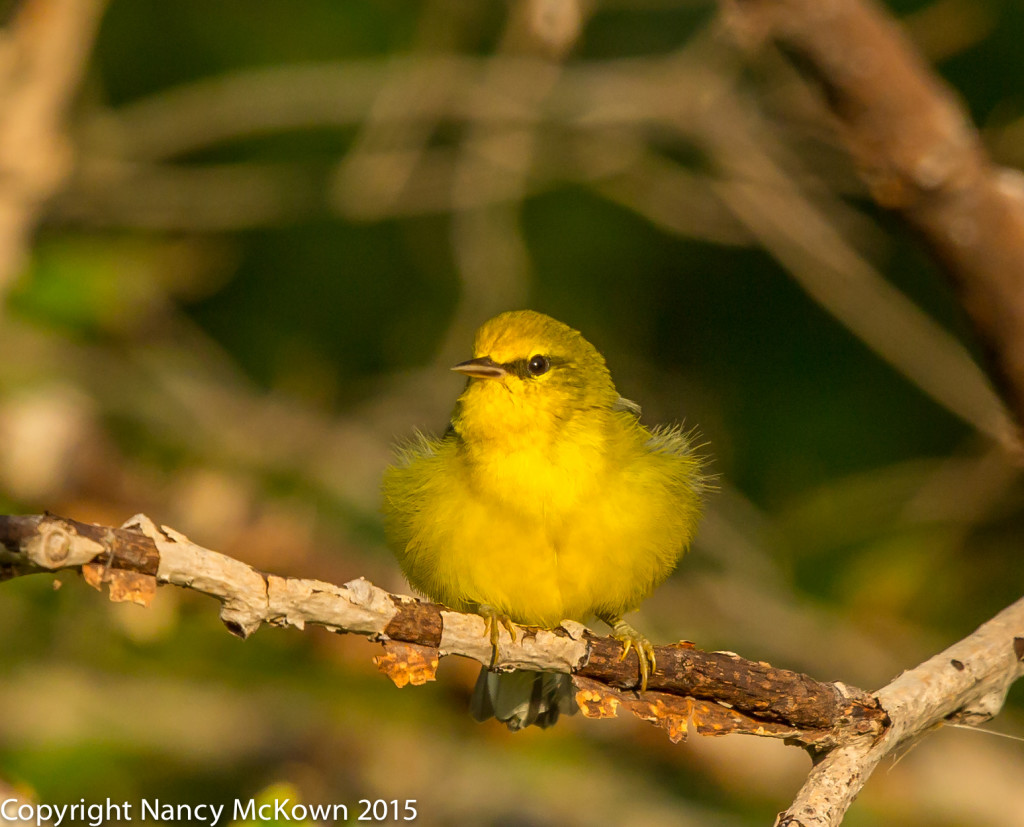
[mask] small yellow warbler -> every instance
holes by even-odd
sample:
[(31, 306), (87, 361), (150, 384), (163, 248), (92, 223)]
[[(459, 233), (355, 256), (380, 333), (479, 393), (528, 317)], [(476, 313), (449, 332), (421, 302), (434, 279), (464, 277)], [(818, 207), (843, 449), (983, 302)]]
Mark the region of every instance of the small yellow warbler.
[[(565, 618), (585, 621), (594, 615), (608, 623), (624, 645), (623, 658), (633, 645), (639, 654), (642, 690), (654, 661), (652, 645), (621, 619), (668, 576), (694, 535), (704, 486), (700, 460), (679, 427), (647, 429), (638, 422), (639, 407), (619, 397), (602, 356), (578, 331), (535, 311), (507, 312), (483, 324), (476, 336), (474, 358), (453, 367), (470, 378), (455, 407), (449, 430), (441, 439), (422, 438), (400, 450), (397, 463), (388, 469), (382, 482), (387, 539), (412, 587), (457, 610), (478, 612), (486, 618), (496, 657), (499, 623), (515, 635), (511, 622), (554, 628)], [(563, 712), (575, 711), (569, 676), (528, 672), (497, 674), (484, 669), (474, 692), (473, 712), (479, 721), (493, 715), (514, 730), (532, 723), (548, 726)]]

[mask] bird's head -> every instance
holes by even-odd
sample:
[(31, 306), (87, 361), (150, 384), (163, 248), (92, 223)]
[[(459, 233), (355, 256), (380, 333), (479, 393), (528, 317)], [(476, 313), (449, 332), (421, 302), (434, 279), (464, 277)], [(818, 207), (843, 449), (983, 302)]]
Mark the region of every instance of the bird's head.
[(578, 415), (590, 411), (610, 409), (619, 398), (602, 355), (576, 330), (544, 314), (525, 310), (504, 313), (486, 322), (477, 332), (473, 358), (452, 367), (471, 378), (461, 398), (455, 422), (457, 431), (502, 429), (513, 430), (551, 427), (567, 423)]

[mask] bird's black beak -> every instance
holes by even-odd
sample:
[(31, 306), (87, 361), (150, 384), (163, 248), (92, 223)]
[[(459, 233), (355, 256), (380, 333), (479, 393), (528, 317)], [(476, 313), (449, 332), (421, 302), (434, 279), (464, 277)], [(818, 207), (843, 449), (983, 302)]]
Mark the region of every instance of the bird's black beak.
[(470, 377), (490, 379), (498, 379), (507, 375), (508, 371), (505, 367), (495, 362), (489, 357), (482, 357), (464, 361), (450, 368), (454, 371), (462, 373)]

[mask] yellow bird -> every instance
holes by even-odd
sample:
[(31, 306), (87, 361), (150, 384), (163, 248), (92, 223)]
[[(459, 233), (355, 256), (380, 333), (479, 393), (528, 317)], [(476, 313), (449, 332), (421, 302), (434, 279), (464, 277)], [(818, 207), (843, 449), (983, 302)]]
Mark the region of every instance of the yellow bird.
[[(461, 611), (476, 611), (485, 617), (496, 657), (499, 623), (516, 636), (512, 623), (555, 628), (564, 618), (584, 622), (594, 615), (607, 623), (624, 644), (623, 659), (633, 645), (639, 655), (641, 691), (654, 664), (653, 646), (622, 619), (668, 576), (692, 539), (699, 517), (705, 482), (699, 458), (680, 427), (648, 429), (639, 423), (639, 407), (618, 395), (602, 355), (579, 332), (546, 315), (526, 310), (500, 314), (477, 331), (473, 358), (452, 368), (470, 378), (457, 401), (447, 433), (440, 439), (422, 437), (403, 448), (382, 481), (387, 539), (411, 585), (434, 600)], [(479, 721), (494, 716), (514, 730), (533, 723), (546, 726), (575, 708), (569, 676), (534, 672), (496, 673), (483, 669), (473, 696), (473, 714)]]

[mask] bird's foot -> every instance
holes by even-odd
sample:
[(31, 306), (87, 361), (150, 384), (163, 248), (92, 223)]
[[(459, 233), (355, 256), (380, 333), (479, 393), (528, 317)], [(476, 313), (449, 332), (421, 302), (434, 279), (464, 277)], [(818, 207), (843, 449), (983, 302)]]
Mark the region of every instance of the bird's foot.
[(490, 668), (494, 668), (497, 662), (500, 630), (502, 626), (510, 635), (512, 642), (516, 642), (517, 636), (516, 627), (509, 617), (486, 605), (480, 605), (477, 611), (485, 620), (485, 632), (489, 637), (492, 649)]
[(639, 691), (644, 692), (647, 688), (649, 676), (657, 667), (655, 650), (650, 641), (622, 618), (602, 618), (612, 629), (612, 637), (623, 643), (623, 650), (619, 661), (625, 660), (631, 648), (636, 649), (639, 665)]

